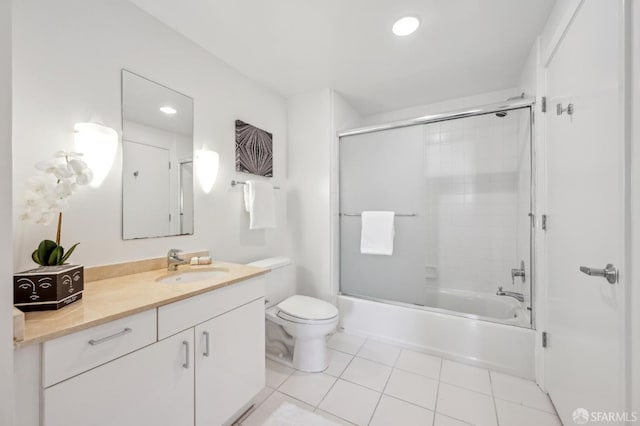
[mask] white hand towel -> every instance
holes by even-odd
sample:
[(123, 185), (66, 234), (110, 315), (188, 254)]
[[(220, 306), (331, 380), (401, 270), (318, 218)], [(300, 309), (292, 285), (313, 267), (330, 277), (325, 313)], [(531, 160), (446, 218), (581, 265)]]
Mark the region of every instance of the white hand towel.
[(250, 229), (276, 228), (275, 217), (275, 203), (274, 190), (271, 184), (264, 182), (249, 180), (244, 187), (244, 194), (245, 208), (250, 216)]
[(364, 211), (361, 216), (361, 254), (389, 255), (393, 255), (393, 242), (395, 233), (394, 224), (395, 213), (391, 211)]

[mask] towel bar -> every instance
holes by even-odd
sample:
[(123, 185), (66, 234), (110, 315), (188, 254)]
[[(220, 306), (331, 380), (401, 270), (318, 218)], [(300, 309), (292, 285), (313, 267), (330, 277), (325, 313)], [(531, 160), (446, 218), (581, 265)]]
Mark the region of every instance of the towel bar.
[[(362, 215), (361, 213), (341, 213), (338, 215), (343, 216), (354, 217), (358, 217)], [(396, 213), (395, 216), (404, 217), (414, 217), (418, 215), (414, 213), (408, 214), (404, 214)]]
[[(237, 185), (246, 185), (246, 183), (245, 181), (241, 181), (231, 180), (230, 184), (231, 184), (232, 187), (235, 187)], [(275, 189), (280, 189), (280, 187), (276, 186), (272, 187)]]

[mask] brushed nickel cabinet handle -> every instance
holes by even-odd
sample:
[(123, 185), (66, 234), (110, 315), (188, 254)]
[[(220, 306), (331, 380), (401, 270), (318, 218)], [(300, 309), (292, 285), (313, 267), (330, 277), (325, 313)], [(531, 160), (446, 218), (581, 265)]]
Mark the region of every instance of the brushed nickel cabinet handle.
[(125, 328), (125, 329), (119, 332), (109, 336), (103, 338), (97, 339), (92, 339), (88, 341), (89, 344), (93, 346), (98, 345), (100, 344), (124, 335), (128, 334), (132, 332), (132, 328)]
[(185, 352), (186, 357), (185, 361), (182, 365), (183, 368), (188, 369), (190, 368), (190, 346), (188, 341), (184, 341), (182, 342), (186, 349)]
[(203, 334), (205, 338), (205, 349), (203, 353), (203, 356), (208, 357), (210, 356), (210, 333), (206, 331), (204, 331)]

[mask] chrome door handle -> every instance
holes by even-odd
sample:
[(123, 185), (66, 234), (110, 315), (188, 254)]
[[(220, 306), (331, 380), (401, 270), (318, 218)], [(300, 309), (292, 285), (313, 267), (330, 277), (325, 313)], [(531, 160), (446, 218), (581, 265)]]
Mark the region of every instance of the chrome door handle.
[(100, 344), (132, 332), (132, 328), (126, 328), (121, 331), (112, 335), (103, 338), (97, 339), (92, 339), (88, 341), (89, 344), (93, 346)]
[(203, 356), (208, 357), (210, 356), (210, 333), (206, 331), (204, 331), (203, 334), (205, 338), (205, 349), (203, 353)]
[(186, 355), (185, 362), (186, 363), (182, 364), (182, 368), (189, 369), (190, 365), (190, 348), (189, 343), (188, 341), (184, 341), (182, 342), (186, 349)]
[(607, 264), (604, 269), (590, 268), (591, 267), (580, 266), (580, 271), (590, 276), (605, 277), (610, 284), (615, 284), (618, 280), (618, 272), (616, 268), (611, 264)]

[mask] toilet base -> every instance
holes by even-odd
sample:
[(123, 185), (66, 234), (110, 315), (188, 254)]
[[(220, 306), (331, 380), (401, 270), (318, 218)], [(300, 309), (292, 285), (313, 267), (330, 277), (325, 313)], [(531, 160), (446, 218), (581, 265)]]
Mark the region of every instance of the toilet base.
[(326, 340), (326, 336), (321, 336), (317, 338), (307, 339), (295, 339), (295, 344), (293, 354), (293, 365), (296, 369), (307, 372), (320, 372), (326, 370), (328, 366), (328, 361)]

